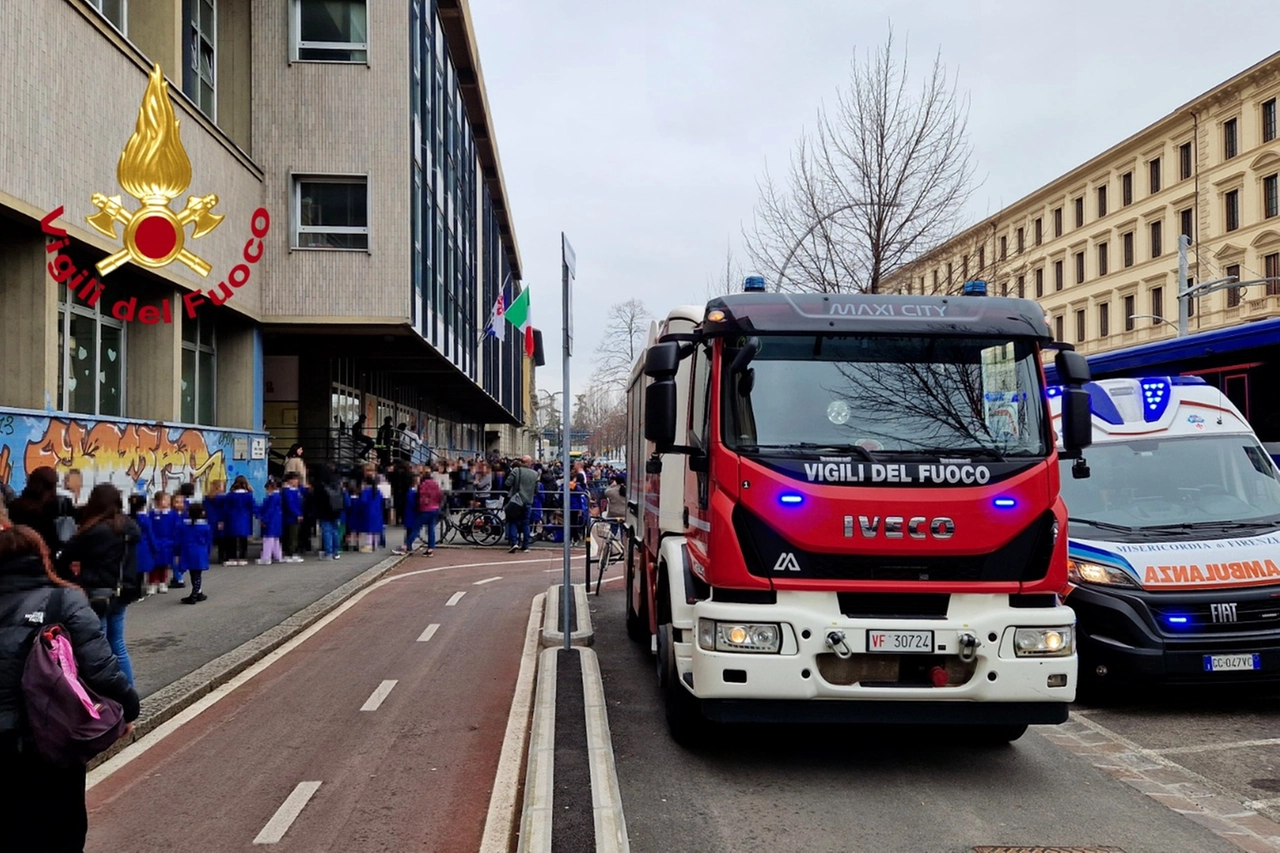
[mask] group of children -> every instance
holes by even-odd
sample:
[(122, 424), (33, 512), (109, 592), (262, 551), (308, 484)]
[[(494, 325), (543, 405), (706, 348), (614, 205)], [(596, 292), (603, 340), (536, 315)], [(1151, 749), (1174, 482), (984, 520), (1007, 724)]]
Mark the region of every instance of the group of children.
[[(248, 548), (255, 517), (260, 522), (263, 546), (258, 565), (304, 562), (299, 552), (300, 533), (308, 515), (306, 502), (313, 499), (312, 514), (324, 525), (345, 526), (349, 540), (362, 551), (372, 551), (375, 542), (385, 545), (383, 495), (368, 477), (362, 487), (321, 486), (309, 491), (303, 489), (296, 473), (288, 473), (281, 483), (272, 477), (265, 483), (265, 497), (259, 504), (246, 477), (237, 476), (228, 491), (221, 480), (211, 483), (203, 501), (193, 500), (194, 488), (188, 485), (172, 495), (164, 491), (156, 492), (148, 509), (146, 495), (136, 494), (129, 498), (129, 511), (142, 532), (137, 548), (137, 570), (145, 575), (144, 590), (146, 596), (186, 588), (185, 577), (191, 575), (191, 593), (180, 600), (189, 605), (208, 600), (203, 590), (203, 573), (210, 568), (215, 545), (221, 566), (247, 566)], [(340, 559), (337, 534), (325, 538), (321, 558)]]

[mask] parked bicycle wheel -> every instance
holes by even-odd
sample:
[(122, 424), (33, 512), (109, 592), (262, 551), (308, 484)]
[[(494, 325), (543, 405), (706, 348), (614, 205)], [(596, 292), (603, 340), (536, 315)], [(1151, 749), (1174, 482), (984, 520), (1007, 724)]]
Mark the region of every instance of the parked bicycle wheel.
[(453, 542), (458, 537), (458, 528), (450, 512), (441, 512), (437, 522), (437, 544), (445, 544)]
[(497, 512), (486, 509), (473, 509), (464, 513), (458, 523), (464, 537), (473, 544), (480, 546), (491, 546), (499, 543), (505, 531), (505, 524), (502, 518)]

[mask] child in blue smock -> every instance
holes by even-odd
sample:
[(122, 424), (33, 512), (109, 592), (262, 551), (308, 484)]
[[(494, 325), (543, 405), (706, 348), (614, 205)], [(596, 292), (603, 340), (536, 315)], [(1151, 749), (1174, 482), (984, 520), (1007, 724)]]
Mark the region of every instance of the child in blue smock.
[(273, 478), (269, 478), (266, 483), (266, 495), (259, 509), (259, 516), (263, 541), (263, 547), (259, 565), (269, 565), (273, 562), (279, 563), (283, 561), (281, 538), (283, 526), (282, 501), (277, 481)]
[(178, 555), (175, 565), (191, 576), (192, 585), (191, 594), (181, 599), (184, 604), (196, 604), (204, 601), (208, 598), (203, 592), (203, 574), (208, 570), (213, 542), (213, 532), (204, 515), (203, 505), (199, 502), (192, 502), (187, 509), (187, 517), (179, 530), (178, 541)]
[(226, 541), (224, 527), (225, 481), (217, 480), (210, 482), (207, 490), (202, 501), (206, 519), (212, 533), (214, 545), (217, 551), (217, 561), (224, 565), (228, 564), (230, 547)]
[(154, 567), (148, 579), (147, 594), (167, 593), (170, 567), (172, 563), (174, 547), (173, 538), (176, 533), (176, 515), (170, 506), (170, 496), (164, 491), (155, 492), (151, 514), (153, 537), (153, 545)]
[(147, 499), (145, 495), (139, 494), (129, 496), (129, 509), (130, 515), (138, 525), (140, 532), (140, 538), (136, 547), (136, 567), (139, 574), (144, 576), (139, 580), (143, 588), (147, 589), (147, 577), (155, 568), (155, 548), (151, 516), (147, 510)]
[(224, 564), (242, 566), (248, 565), (248, 541), (251, 536), (255, 506), (254, 494), (246, 477), (240, 474), (233, 482), (231, 489), (224, 498), (223, 511), (223, 534), (230, 550), (230, 559)]
[(362, 520), (362, 543), (361, 552), (372, 553), (376, 544), (384, 534), (383, 500), (375, 481), (372, 477), (366, 477), (360, 497), (360, 504)]
[(168, 589), (181, 589), (185, 588), (184, 578), (186, 570), (181, 567), (179, 559), (181, 531), (188, 517), (187, 510), (187, 497), (180, 491), (171, 497), (171, 508), (173, 515), (168, 521), (170, 525), (169, 535), (172, 546), (172, 556), (170, 562), (172, 569), (172, 579)]
[(349, 481), (345, 485), (343, 520), (348, 551), (357, 551), (360, 546), (360, 536), (363, 532), (363, 512), (360, 501), (360, 491), (359, 484), (354, 481)]

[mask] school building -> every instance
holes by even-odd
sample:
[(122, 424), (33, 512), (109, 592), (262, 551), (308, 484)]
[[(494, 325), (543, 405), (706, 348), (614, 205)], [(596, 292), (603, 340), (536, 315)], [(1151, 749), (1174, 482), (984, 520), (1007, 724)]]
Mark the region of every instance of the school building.
[(519, 294), (522, 270), (466, 0), (280, 0), (45, 0), (0, 8), (0, 171), (0, 390), (0, 479), (21, 490), (28, 472), (41, 465), (85, 471), (86, 488), (107, 478), (132, 491), (245, 474), (263, 480), (272, 457), (299, 440), (313, 459), (350, 460), (353, 442), (337, 430), (365, 414), (370, 435), (386, 416), (422, 435), (431, 453), (526, 452), (534, 445), (528, 421), (534, 369), (514, 334), (501, 343), (480, 337), (500, 288)]

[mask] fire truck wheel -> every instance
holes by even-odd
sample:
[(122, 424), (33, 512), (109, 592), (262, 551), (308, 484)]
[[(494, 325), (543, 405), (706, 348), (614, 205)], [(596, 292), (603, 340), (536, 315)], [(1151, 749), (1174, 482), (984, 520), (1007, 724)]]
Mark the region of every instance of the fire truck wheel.
[(690, 693), (679, 681), (672, 638), (673, 630), (671, 623), (665, 623), (659, 627), (658, 642), (658, 653), (660, 680), (669, 732), (678, 745), (692, 747), (704, 742), (709, 723), (702, 713), (699, 700)]
[(979, 728), (976, 739), (979, 743), (990, 745), (1000, 745), (1016, 741), (1027, 731), (1028, 725), (1009, 724), (1007, 725), (995, 725), (983, 726)]
[(638, 643), (648, 643), (650, 636), (648, 614), (648, 591), (644, 572), (638, 573), (640, 609), (638, 613), (631, 602), (637, 578), (637, 574), (634, 564), (634, 560), (628, 560), (626, 587), (626, 629), (629, 638)]

